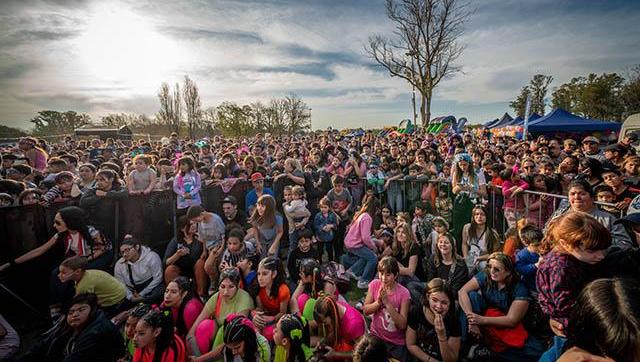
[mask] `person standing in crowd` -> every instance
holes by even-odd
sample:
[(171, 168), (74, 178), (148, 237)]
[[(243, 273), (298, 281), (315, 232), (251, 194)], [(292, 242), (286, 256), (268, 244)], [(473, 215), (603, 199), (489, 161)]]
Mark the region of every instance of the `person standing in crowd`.
[(250, 215), (257, 202), (258, 198), (265, 194), (269, 195), (274, 196), (273, 190), (268, 187), (264, 187), (264, 176), (259, 172), (254, 172), (250, 177), (253, 189), (248, 192), (245, 198), (245, 209)]
[(454, 156), (455, 161), (452, 180), (452, 192), (455, 196), (452, 218), (453, 235), (458, 241), (457, 249), (461, 248), (461, 242), (462, 230), (464, 226), (471, 218), (471, 212), (474, 204), (478, 202), (480, 197), (486, 196), (486, 183), (482, 174), (477, 174), (473, 168), (471, 161), (471, 157), (466, 153), (461, 153)]
[(201, 181), (199, 174), (195, 169), (195, 164), (192, 158), (185, 156), (178, 160), (179, 173), (175, 177), (173, 183), (173, 190), (177, 196), (177, 215), (185, 215), (189, 207), (195, 205), (200, 205), (201, 201), (200, 193)]

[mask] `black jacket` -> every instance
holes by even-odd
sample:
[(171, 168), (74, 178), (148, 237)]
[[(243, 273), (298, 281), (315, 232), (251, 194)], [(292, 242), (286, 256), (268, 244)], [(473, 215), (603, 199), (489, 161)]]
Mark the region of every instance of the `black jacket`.
[(94, 318), (75, 338), (72, 331), (65, 323), (60, 327), (44, 337), (41, 341), (37, 342), (25, 355), (17, 360), (21, 362), (42, 361), (82, 362), (86, 361), (97, 362), (107, 362), (116, 361), (125, 354), (122, 336), (114, 324), (106, 317), (102, 311), (98, 311)]
[[(81, 198), (80, 203), (80, 207), (86, 210), (94, 227), (103, 232), (110, 241), (119, 240), (124, 234), (123, 223), (125, 216), (122, 211), (128, 195), (127, 189), (120, 185), (115, 185), (104, 197), (97, 196), (95, 188), (89, 189)], [(115, 213), (116, 207), (119, 207), (119, 235), (115, 236)]]

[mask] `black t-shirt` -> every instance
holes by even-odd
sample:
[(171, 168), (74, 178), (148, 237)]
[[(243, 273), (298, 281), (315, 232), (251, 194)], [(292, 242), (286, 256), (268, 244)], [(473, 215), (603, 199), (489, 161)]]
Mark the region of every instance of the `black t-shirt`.
[(287, 267), (292, 280), (297, 283), (299, 280), (299, 276), (300, 264), (303, 259), (314, 259), (320, 261), (318, 255), (318, 249), (312, 245), (309, 251), (303, 252), (298, 248), (294, 249), (291, 254), (289, 258)]
[[(442, 360), (437, 336), (434, 325), (428, 322), (421, 304), (412, 303), (408, 317), (408, 324), (416, 333), (416, 345), (429, 356), (438, 360)], [(450, 305), (450, 311), (445, 315), (444, 322), (447, 337), (461, 337), (460, 325), (458, 319), (458, 315), (455, 309), (455, 303), (452, 301)]]
[(456, 260), (455, 268), (452, 272), (451, 269), (454, 265), (445, 265), (444, 263), (440, 262), (438, 266), (435, 265), (435, 256), (431, 255), (427, 264), (427, 274), (426, 281), (428, 282), (437, 277), (447, 281), (457, 298), (457, 293), (470, 278), (466, 264), (461, 260)]
[(420, 259), (421, 252), (420, 247), (415, 243), (414, 243), (405, 257), (403, 249), (399, 251), (395, 256), (398, 261), (401, 265), (405, 267), (409, 267), (409, 261), (412, 256), (417, 256), (418, 260), (416, 268), (414, 274), (419, 280), (424, 280), (425, 274), (423, 266), (421, 262), (421, 257)]
[(221, 215), (225, 226), (230, 225), (228, 224), (234, 223), (238, 224), (241, 228), (246, 229), (247, 217), (244, 211), (238, 209), (234, 218), (232, 219), (228, 219), (224, 213)]

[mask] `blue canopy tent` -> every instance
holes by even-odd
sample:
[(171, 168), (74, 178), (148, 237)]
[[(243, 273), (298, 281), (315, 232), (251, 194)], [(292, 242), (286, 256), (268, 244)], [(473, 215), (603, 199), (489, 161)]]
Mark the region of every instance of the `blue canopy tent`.
[(505, 113), (500, 119), (497, 123), (495, 123), (488, 127), (486, 127), (490, 129), (493, 128), (497, 128), (502, 127), (508, 125), (508, 123), (512, 121), (514, 119), (507, 113)]
[[(514, 126), (523, 126), (524, 124), (524, 118), (518, 116), (512, 121), (507, 125)], [(536, 113), (533, 113), (533, 114), (529, 116), (529, 124), (534, 121), (540, 118), (541, 116)]]
[(488, 128), (488, 129), (492, 127), (494, 123), (495, 124), (497, 123), (501, 120), (497, 118), (491, 121), (486, 122), (483, 126), (483, 127)]
[(616, 122), (611, 122), (592, 119), (586, 119), (570, 113), (560, 108), (558, 108), (550, 113), (533, 121), (529, 120), (528, 132), (533, 133), (539, 133), (559, 131), (580, 132), (591, 131), (589, 132), (600, 131), (619, 131), (621, 124)]

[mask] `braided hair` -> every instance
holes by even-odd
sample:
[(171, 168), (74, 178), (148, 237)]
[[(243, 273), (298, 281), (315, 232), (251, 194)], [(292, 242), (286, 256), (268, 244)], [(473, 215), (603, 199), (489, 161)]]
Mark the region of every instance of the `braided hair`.
[(287, 356), (287, 362), (302, 362), (306, 361), (303, 345), (307, 347), (310, 343), (310, 334), (307, 322), (304, 318), (293, 314), (285, 314), (279, 321), (278, 323), (284, 337), (290, 341), (290, 347)]
[[(257, 334), (254, 325), (246, 316), (239, 314), (229, 314), (225, 320), (224, 323), (223, 341), (225, 345), (232, 343), (244, 342), (244, 356), (243, 361), (255, 361), (258, 354), (258, 349)], [(233, 361), (234, 357), (231, 349), (225, 346), (223, 352), (225, 361)]]
[(319, 294), (323, 291), (323, 286), (324, 288), (320, 267), (320, 265), (317, 260), (310, 258), (306, 258), (301, 260), (300, 267), (300, 272), (305, 276), (312, 276), (312, 283), (305, 283), (305, 293), (309, 294), (311, 298), (317, 299)]
[(160, 334), (156, 337), (155, 344), (155, 350), (153, 360), (153, 362), (162, 362), (162, 358), (166, 350), (170, 348), (177, 352), (178, 349), (173, 334), (174, 327), (172, 317), (170, 311), (163, 311), (159, 309), (153, 309), (145, 314), (141, 320), (153, 329), (160, 328), (161, 330)]
[[(328, 336), (326, 329), (323, 334), (328, 345), (330, 343), (334, 347), (338, 345), (339, 329), (341, 321), (338, 306), (336, 299), (332, 296), (327, 295), (321, 297), (316, 303), (314, 309), (314, 320), (319, 321), (320, 319), (324, 319), (329, 318), (332, 322), (332, 336), (333, 340), (331, 341), (326, 340)], [(324, 329), (324, 323), (323, 326)]]

